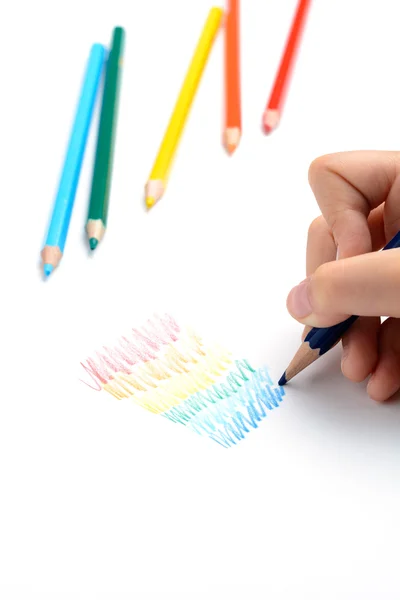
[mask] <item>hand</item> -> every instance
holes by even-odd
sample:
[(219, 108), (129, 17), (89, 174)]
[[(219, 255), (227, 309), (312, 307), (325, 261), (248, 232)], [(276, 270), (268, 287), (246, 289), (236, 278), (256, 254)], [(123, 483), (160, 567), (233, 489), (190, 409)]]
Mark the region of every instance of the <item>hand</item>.
[[(286, 305), (292, 316), (305, 325), (322, 327), (334, 325), (353, 314), (361, 316), (343, 339), (342, 373), (352, 381), (361, 382), (371, 374), (367, 389), (371, 398), (382, 402), (400, 390), (400, 248), (377, 253), (400, 229), (400, 152), (359, 151), (323, 156), (312, 163), (309, 173), (309, 181), (322, 213), (310, 226), (307, 247), (307, 279), (291, 290)], [(381, 324), (381, 315), (390, 317)]]

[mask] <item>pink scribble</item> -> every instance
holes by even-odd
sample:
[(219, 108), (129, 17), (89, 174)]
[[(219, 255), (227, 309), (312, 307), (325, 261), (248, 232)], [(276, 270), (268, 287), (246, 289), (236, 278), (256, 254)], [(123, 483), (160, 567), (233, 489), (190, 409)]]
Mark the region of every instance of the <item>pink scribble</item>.
[(80, 380), (94, 391), (101, 391), (103, 385), (113, 379), (116, 372), (129, 374), (133, 366), (156, 358), (156, 354), (163, 346), (178, 340), (179, 326), (171, 316), (166, 315), (162, 317), (156, 316), (146, 322), (145, 326), (140, 329), (132, 329), (132, 340), (124, 336), (118, 341), (118, 345), (112, 348), (104, 347), (102, 352), (96, 352), (94, 358), (89, 357), (86, 361), (80, 363), (83, 368), (89, 375), (95, 385)]

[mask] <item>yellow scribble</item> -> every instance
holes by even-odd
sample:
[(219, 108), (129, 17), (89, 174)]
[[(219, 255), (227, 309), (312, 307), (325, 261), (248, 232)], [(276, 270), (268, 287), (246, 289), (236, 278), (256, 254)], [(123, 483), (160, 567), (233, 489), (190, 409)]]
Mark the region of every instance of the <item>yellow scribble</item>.
[[(162, 413), (181, 403), (193, 394), (201, 391), (216, 383), (217, 379), (228, 370), (232, 362), (232, 355), (224, 349), (219, 347), (203, 347), (201, 355), (188, 357), (171, 346), (165, 353), (163, 358), (143, 363), (130, 374), (117, 373), (112, 381), (102, 387), (109, 393), (118, 399), (131, 397), (135, 403), (154, 413)], [(183, 367), (182, 362), (186, 363), (188, 368)]]

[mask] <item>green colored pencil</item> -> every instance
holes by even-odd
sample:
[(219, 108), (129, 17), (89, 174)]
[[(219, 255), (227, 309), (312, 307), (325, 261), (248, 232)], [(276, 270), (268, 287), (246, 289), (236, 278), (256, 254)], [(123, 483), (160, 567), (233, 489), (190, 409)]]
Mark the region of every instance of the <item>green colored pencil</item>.
[(102, 238), (106, 229), (113, 161), (114, 146), (118, 107), (119, 89), (125, 34), (123, 28), (117, 26), (113, 32), (112, 43), (107, 62), (97, 142), (87, 223), (86, 230), (91, 250), (95, 249)]

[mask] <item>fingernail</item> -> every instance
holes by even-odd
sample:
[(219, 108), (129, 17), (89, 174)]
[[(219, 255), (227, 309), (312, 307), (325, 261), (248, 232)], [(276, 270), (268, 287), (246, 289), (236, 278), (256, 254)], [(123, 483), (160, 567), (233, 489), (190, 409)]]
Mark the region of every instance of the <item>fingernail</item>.
[(292, 316), (298, 319), (302, 319), (312, 313), (312, 309), (308, 293), (310, 278), (307, 278), (302, 282), (291, 290), (288, 297), (287, 301), (287, 305), (288, 309)]

